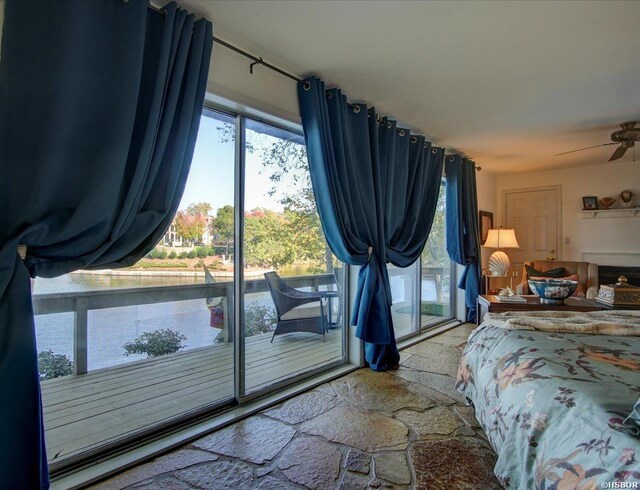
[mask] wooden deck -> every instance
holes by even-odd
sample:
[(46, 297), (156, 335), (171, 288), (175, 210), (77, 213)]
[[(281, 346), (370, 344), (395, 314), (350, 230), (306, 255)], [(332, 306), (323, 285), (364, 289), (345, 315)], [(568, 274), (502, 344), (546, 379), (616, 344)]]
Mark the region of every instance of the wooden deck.
[[(50, 463), (59, 463), (82, 452), (94, 450), (107, 444), (142, 433), (151, 428), (209, 405), (232, 399), (234, 383), (233, 344), (227, 343), (187, 351), (91, 372), (87, 374), (47, 380), (42, 383), (42, 392), (48, 456)], [(279, 336), (270, 344), (271, 334), (256, 335), (246, 339), (246, 391), (252, 392), (289, 377), (342, 357), (342, 329), (328, 331), (325, 343), (319, 335), (298, 333)]]

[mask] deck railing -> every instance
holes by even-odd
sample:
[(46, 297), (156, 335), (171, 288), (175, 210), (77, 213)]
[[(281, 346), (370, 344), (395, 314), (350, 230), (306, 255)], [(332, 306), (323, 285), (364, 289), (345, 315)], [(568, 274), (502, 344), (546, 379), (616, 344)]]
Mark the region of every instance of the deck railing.
[[(40, 315), (70, 312), (74, 313), (73, 345), (75, 374), (85, 374), (88, 370), (88, 311), (102, 309), (200, 299), (212, 297), (222, 297), (225, 302), (225, 340), (231, 340), (234, 321), (233, 296), (234, 286), (233, 281), (199, 284), (142, 287), (41, 294), (33, 294), (34, 315)], [(321, 274), (319, 275), (296, 276), (285, 278), (288, 284), (295, 288), (310, 288), (317, 291), (322, 286), (335, 284), (334, 274)], [(267, 292), (268, 288), (264, 279), (250, 279), (245, 281), (245, 294)]]

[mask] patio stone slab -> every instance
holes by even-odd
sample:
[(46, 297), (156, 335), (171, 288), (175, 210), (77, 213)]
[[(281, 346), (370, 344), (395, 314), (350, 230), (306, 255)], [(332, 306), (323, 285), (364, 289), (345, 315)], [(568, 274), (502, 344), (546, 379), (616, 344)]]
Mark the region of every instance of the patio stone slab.
[(461, 352), (454, 347), (443, 345), (423, 343), (411, 347), (416, 355), (412, 356), (402, 363), (403, 366), (417, 370), (422, 371), (452, 376), (456, 376), (461, 357)]
[[(139, 483), (132, 487), (137, 490), (193, 490), (194, 487), (177, 479), (170, 475), (163, 475), (151, 480)], [(123, 488), (122, 486), (117, 488)]]
[(383, 450), (398, 450), (406, 448), (408, 441), (408, 430), (406, 426), (398, 421), (378, 413), (361, 411), (352, 407), (338, 406), (332, 410), (302, 424), (300, 431), (321, 436), (331, 441), (336, 442), (368, 452), (373, 452)]
[(252, 489), (253, 490), (297, 490), (299, 487), (287, 481), (284, 481), (271, 476), (265, 476), (265, 477), (258, 479)]
[(402, 364), (404, 367), (418, 371), (427, 372), (452, 376), (457, 376), (458, 364), (447, 362), (443, 362), (436, 359), (432, 359), (414, 354), (409, 360)]
[(454, 432), (455, 430), (465, 426), (464, 421), (445, 407), (436, 407), (422, 413), (410, 410), (400, 410), (393, 415), (398, 419), (404, 422), (416, 432), (419, 437), (434, 435), (448, 435)]
[(185, 468), (199, 463), (218, 460), (218, 457), (208, 452), (192, 449), (182, 449), (175, 452), (159, 457), (152, 461), (133, 468), (127, 471), (105, 481), (96, 486), (89, 488), (100, 488), (100, 490), (114, 490), (123, 488), (149, 479), (154, 476)]
[(459, 364), (461, 357), (461, 352), (456, 347), (428, 342), (422, 342), (407, 348), (406, 350), (411, 353), (425, 358), (443, 363)]
[(281, 422), (260, 416), (253, 416), (203, 438), (193, 443), (196, 447), (228, 456), (234, 457), (259, 464), (272, 460), (289, 442), (295, 434), (296, 430)]
[(349, 472), (345, 472), (342, 480), (337, 487), (337, 490), (365, 490), (368, 484), (369, 478), (363, 475), (359, 475), (354, 473)]
[(469, 335), (465, 332), (452, 332), (450, 331), (429, 339), (428, 342), (456, 347), (458, 347), (466, 343)]
[(471, 428), (467, 426), (465, 426), (458, 429), (454, 432), (454, 436), (475, 436), (476, 432)]
[(371, 466), (371, 456), (367, 454), (355, 449), (351, 449), (346, 457), (344, 467), (349, 471), (361, 473), (365, 474), (369, 474)]
[(321, 393), (312, 391), (298, 396), (277, 407), (265, 411), (264, 414), (270, 417), (278, 419), (289, 424), (297, 424), (315, 417), (335, 407), (339, 402), (336, 396), (332, 396)]
[(408, 464), (406, 454), (403, 452), (389, 452), (374, 456), (375, 472), (376, 477), (389, 481), (389, 482), (401, 485), (408, 485), (411, 481), (411, 475)]
[(475, 439), (467, 438), (453, 438), (449, 439), (415, 443), (409, 451), (416, 477), (416, 490), (423, 490), (436, 488), (457, 489), (470, 489), (497, 490), (502, 488), (498, 482), (492, 471), (496, 461), (495, 455), (489, 446)]
[(253, 482), (253, 475), (251, 467), (246, 463), (238, 461), (217, 461), (219, 462), (206, 463), (175, 472), (174, 475), (178, 479), (197, 487), (210, 489), (223, 490), (249, 490)]
[(473, 406), (455, 406), (454, 410), (465, 422), (469, 427), (474, 428), (479, 428), (481, 427), (475, 416), (475, 410)]
[(278, 466), (289, 480), (313, 490), (332, 489), (339, 475), (342, 458), (342, 452), (334, 445), (317, 438), (298, 437), (285, 449), (278, 462)]
[(417, 392), (403, 380), (386, 372), (375, 372), (369, 369), (361, 369), (333, 382), (332, 385), (339, 397), (349, 404), (365, 410), (372, 410), (389, 413), (404, 408), (426, 409), (434, 405), (433, 400), (421, 393)]
[(337, 396), (330, 383), (328, 382), (327, 382), (315, 388), (313, 391), (320, 392), (330, 396)]
[(426, 387), (435, 390), (443, 395), (460, 403), (465, 403), (464, 396), (455, 390), (455, 377), (440, 374), (417, 371), (408, 369), (401, 366), (398, 370), (394, 371), (393, 375), (404, 379), (410, 381), (421, 384)]

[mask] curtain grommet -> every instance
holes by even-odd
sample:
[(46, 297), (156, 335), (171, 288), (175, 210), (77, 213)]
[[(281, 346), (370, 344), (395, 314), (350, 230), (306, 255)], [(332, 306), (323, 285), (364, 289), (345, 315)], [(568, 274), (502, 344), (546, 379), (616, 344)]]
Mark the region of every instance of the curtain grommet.
[(414, 136), (413, 135), (410, 139), (411, 144), (412, 143), (416, 143), (417, 142), (417, 138)]
[[(433, 154), (437, 153), (438, 150), (434, 148), (433, 147), (432, 152)], [(425, 149), (427, 147), (426, 143), (425, 145)]]
[(390, 129), (391, 129), (392, 125), (391, 122), (387, 122), (387, 128)]
[(303, 89), (306, 91), (310, 90), (311, 86), (310, 82), (309, 81), (305, 81), (303, 84)]
[(332, 93), (327, 91), (326, 94), (326, 95), (328, 99), (332, 99)]
[(399, 130), (398, 133), (400, 137), (404, 137), (405, 133), (405, 131), (403, 130)]
[(356, 105), (353, 105), (352, 108), (354, 113), (358, 114), (359, 113), (361, 109), (360, 106)]

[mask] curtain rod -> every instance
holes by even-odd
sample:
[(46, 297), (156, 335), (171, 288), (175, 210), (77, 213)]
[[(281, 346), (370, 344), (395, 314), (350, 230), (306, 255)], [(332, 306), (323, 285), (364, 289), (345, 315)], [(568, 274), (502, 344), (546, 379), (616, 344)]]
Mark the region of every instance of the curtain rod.
[[(283, 70), (274, 65), (264, 61), (262, 57), (258, 57), (244, 50), (217, 37), (213, 36), (213, 41), (253, 61), (250, 65), (250, 73), (253, 74), (253, 69), (255, 65), (262, 65), (284, 76), (297, 82), (302, 82), (302, 79)], [(149, 2), (148, 8), (164, 17), (166, 13), (163, 8), (156, 7)], [(396, 131), (404, 133), (403, 129), (397, 127)], [(475, 166), (477, 171), (481, 170), (481, 166)], [(348, 105), (352, 107), (359, 107), (353, 104)]]
[[(302, 82), (302, 79), (287, 72), (281, 69), (276, 66), (264, 61), (261, 57), (258, 57), (221, 39), (214, 36), (213, 41), (232, 50), (253, 61), (250, 66), (250, 71), (253, 75), (253, 67), (257, 64), (262, 65), (276, 72), (297, 82)], [(165, 13), (164, 9), (156, 7), (149, 3), (148, 7), (152, 10), (164, 17)]]

